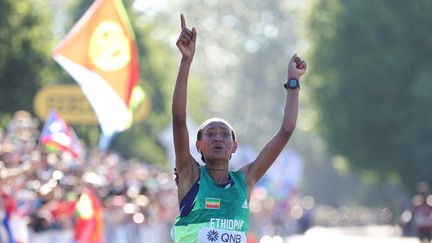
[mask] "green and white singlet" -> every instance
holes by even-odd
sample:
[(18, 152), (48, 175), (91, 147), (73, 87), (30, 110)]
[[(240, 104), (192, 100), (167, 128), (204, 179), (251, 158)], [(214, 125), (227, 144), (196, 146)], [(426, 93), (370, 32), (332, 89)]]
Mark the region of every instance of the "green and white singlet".
[(221, 243), (246, 243), (246, 235), (249, 224), (249, 211), (247, 190), (245, 178), (244, 174), (240, 171), (233, 172), (230, 170), (229, 175), (234, 183), (224, 187), (219, 186), (209, 175), (205, 167), (200, 165), (200, 171), (199, 188), (195, 203), (190, 213), (183, 217), (177, 216), (174, 228), (174, 241), (177, 243)]

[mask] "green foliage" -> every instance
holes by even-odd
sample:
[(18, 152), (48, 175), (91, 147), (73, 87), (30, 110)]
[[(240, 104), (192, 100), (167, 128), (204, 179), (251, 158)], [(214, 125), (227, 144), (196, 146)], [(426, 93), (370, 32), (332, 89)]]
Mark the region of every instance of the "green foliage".
[(159, 133), (165, 129), (169, 124), (170, 120), (170, 106), (172, 92), (171, 87), (173, 87), (176, 68), (175, 64), (172, 59), (168, 54), (168, 50), (165, 44), (158, 42), (151, 37), (152, 28), (149, 26), (140, 27), (134, 26), (140, 54), (140, 82), (146, 94), (150, 96), (152, 105), (150, 115), (140, 124), (136, 124), (126, 131), (118, 135), (114, 140), (112, 148), (121, 152), (127, 157), (133, 156), (151, 163), (158, 163), (162, 164), (167, 163), (165, 149), (158, 141)]
[(50, 59), (50, 55), (52, 35), (49, 20), (47, 6), (43, 4), (37, 4), (33, 1), (24, 1), (0, 0), (0, 83), (1, 87), (0, 104), (0, 113), (3, 114), (7, 113), (11, 114), (18, 110), (23, 109), (29, 111), (33, 111), (33, 100), (34, 96), (38, 90), (43, 84), (51, 82), (55, 77), (54, 64)]
[(360, 1), (321, 0), (316, 2), (310, 14), (310, 34), (312, 46), (309, 77), (313, 92), (314, 100), (320, 111), (321, 130), (331, 150), (346, 157), (354, 168), (365, 170), (373, 169), (383, 179), (388, 177), (394, 178), (395, 173), (399, 174), (403, 184), (412, 189), (418, 180), (426, 180), (432, 183), (430, 175), (432, 151), (432, 115), (431, 111), (432, 99), (430, 93), (432, 89), (432, 34), (429, 30), (432, 19), (430, 12), (432, 2), (427, 0), (411, 1), (398, 0)]
[(76, 23), (85, 13), (87, 11), (94, 1), (95, 0), (81, 0), (77, 1), (70, 1), (66, 7), (67, 7), (68, 18), (67, 22), (66, 27), (67, 30), (71, 29)]

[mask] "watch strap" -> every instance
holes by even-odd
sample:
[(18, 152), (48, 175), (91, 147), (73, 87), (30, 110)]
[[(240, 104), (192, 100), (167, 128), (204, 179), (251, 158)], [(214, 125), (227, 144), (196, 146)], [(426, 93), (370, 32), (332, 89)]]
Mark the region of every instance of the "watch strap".
[(284, 88), (287, 89), (295, 89), (300, 88), (300, 83), (298, 79), (294, 78), (290, 78), (284, 85)]

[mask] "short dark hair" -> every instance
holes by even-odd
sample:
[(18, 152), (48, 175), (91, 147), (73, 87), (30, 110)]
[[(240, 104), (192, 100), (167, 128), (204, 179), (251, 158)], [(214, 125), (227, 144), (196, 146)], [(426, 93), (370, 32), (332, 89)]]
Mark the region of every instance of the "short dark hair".
[(233, 141), (236, 141), (236, 135), (234, 130), (230, 124), (226, 121), (224, 119), (218, 118), (210, 118), (201, 124), (197, 132), (197, 139), (198, 141), (201, 140), (202, 136), (202, 132), (204, 127), (210, 123), (213, 122), (221, 122), (227, 125), (231, 131), (231, 133)]

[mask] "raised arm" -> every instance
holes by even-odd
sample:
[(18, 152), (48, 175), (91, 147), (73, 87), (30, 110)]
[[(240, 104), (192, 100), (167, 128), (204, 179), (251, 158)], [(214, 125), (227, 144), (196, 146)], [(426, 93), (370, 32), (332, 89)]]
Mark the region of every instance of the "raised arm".
[(189, 73), (195, 50), (196, 38), (197, 34), (195, 28), (189, 30), (186, 26), (185, 20), (183, 15), (181, 15), (181, 33), (176, 43), (182, 55), (172, 101), (173, 131), (175, 154), (175, 164), (178, 176), (178, 196), (180, 201), (190, 189), (195, 181), (198, 177), (198, 168), (195, 160), (190, 153), (188, 131), (186, 123), (187, 86)]
[[(283, 118), (281, 126), (277, 133), (274, 136), (264, 147), (253, 162), (247, 165), (241, 169), (247, 178), (248, 190), (251, 190), (255, 183), (260, 179), (273, 163), (279, 155), (282, 150), (287, 143), (292, 134), (295, 129), (298, 111), (298, 104), (299, 88), (287, 88), (286, 93), (286, 99)], [(288, 66), (288, 71), (287, 80), (294, 79), (300, 80), (300, 78), (305, 72), (307, 67), (306, 63), (295, 54), (291, 59)]]

